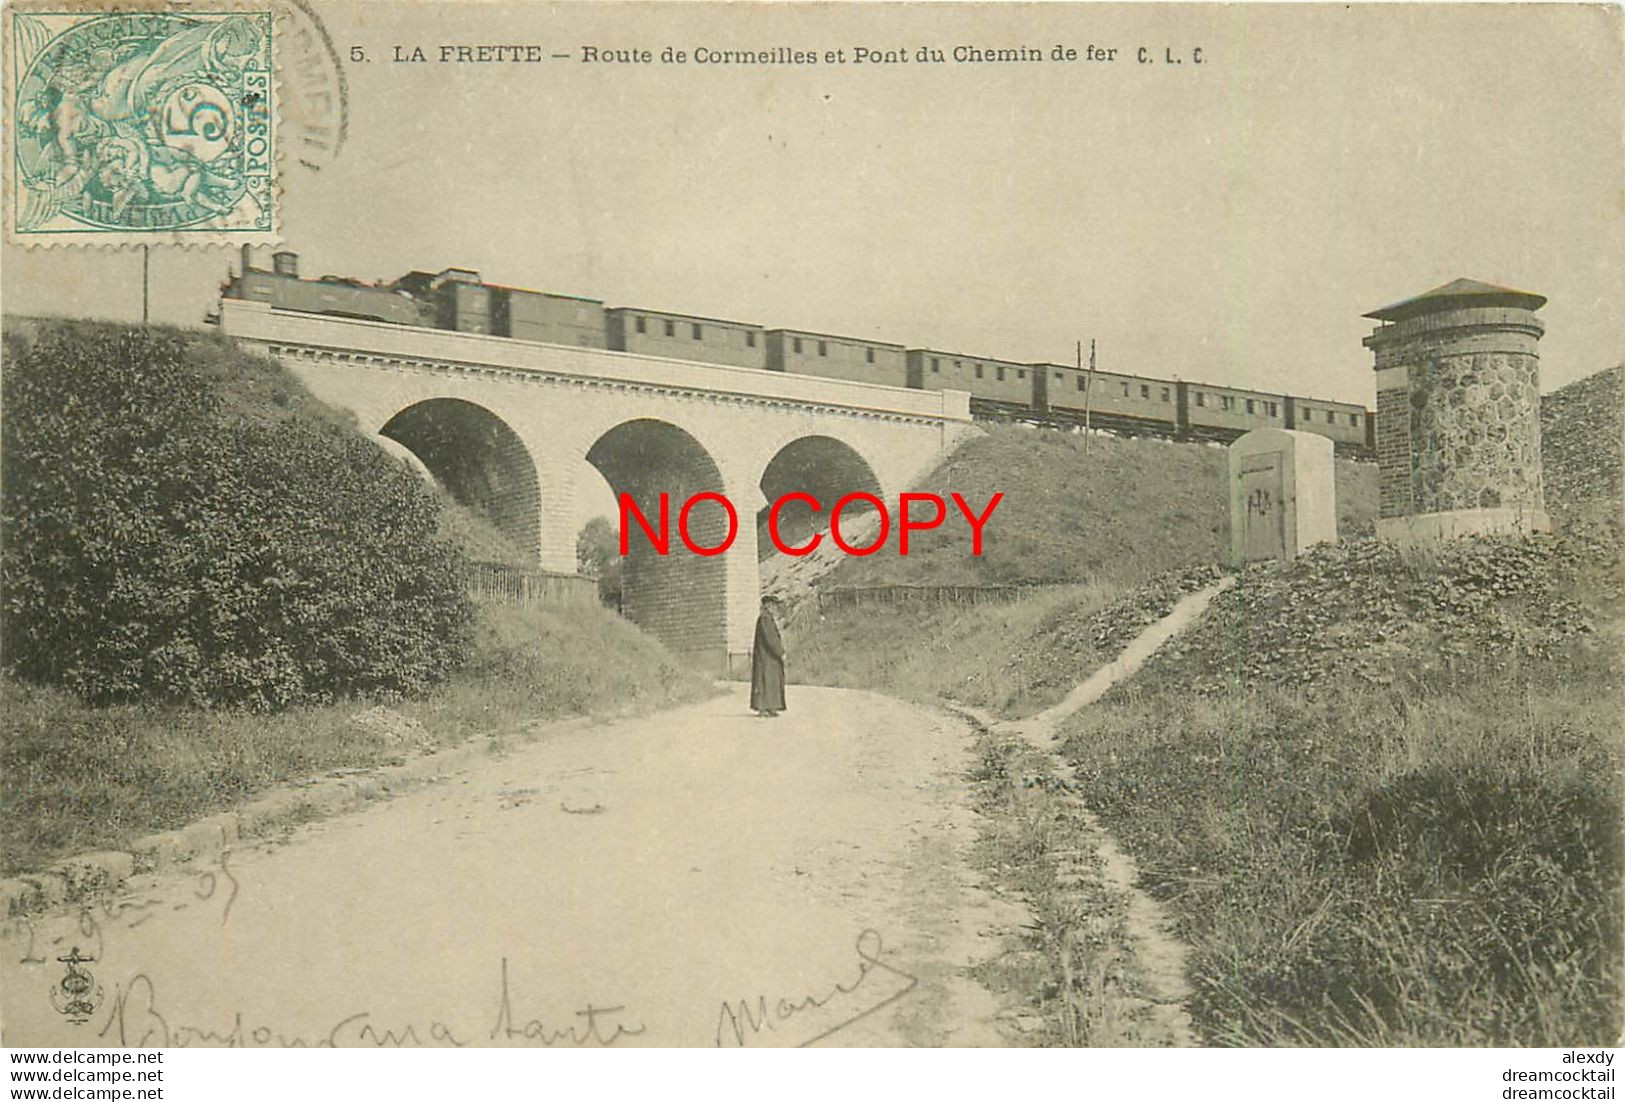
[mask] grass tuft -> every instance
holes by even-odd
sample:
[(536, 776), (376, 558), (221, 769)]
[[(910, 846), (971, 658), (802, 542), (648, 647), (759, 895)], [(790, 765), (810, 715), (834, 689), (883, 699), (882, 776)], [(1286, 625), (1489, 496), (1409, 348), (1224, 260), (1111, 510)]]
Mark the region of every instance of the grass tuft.
[(1617, 670), (1569, 668), (1567, 683), (1479, 679), (1474, 685), (1409, 704), (1378, 700), (1354, 677), (1324, 685), (1314, 701), (1292, 688), (1266, 687), (1212, 698), (1146, 693), (1120, 699), (1073, 721), (1064, 747), (1102, 820), (1138, 857), (1147, 888), (1169, 903), (1191, 945), (1196, 1018), (1212, 1042), (1260, 1045), (1582, 1045), (1611, 1043), (1621, 1025), (1621, 751), (1606, 703), (1617, 702)]

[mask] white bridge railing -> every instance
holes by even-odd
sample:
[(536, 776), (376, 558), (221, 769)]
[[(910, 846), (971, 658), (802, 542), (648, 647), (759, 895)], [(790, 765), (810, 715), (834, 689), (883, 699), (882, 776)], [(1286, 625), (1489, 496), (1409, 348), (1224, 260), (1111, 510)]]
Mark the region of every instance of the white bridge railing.
[(235, 299), (221, 301), (220, 326), (226, 335), (273, 352), (285, 349), (321, 349), (348, 356), (390, 362), (461, 365), (572, 378), (640, 384), (821, 406), (829, 406), (949, 422), (971, 421), (968, 392), (922, 390), (664, 358), (591, 348), (545, 344), (501, 337), (273, 309), (267, 304)]

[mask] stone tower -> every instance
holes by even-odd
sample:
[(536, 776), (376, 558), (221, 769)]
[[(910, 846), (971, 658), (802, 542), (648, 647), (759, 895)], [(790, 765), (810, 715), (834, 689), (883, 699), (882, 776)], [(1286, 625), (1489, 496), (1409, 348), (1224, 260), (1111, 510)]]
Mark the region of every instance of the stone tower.
[(1534, 314), (1547, 300), (1539, 295), (1459, 278), (1434, 290), (1363, 315), (1381, 323), (1363, 342), (1375, 355), (1377, 401), (1376, 434), (1380, 481), (1379, 537), (1407, 543), (1470, 534), (1526, 534), (1550, 529), (1542, 492), (1538, 340), (1544, 327)]

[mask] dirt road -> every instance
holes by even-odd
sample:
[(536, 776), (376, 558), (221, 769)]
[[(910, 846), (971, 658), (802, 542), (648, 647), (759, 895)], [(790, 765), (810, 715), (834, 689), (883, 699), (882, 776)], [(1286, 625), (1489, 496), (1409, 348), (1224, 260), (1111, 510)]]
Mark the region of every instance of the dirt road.
[[(965, 857), (977, 831), (963, 781), (971, 735), (960, 722), (869, 693), (792, 686), (790, 713), (765, 721), (749, 714), (740, 691), (678, 711), (550, 735), (433, 786), (230, 853), (221, 864), (134, 881), (122, 902), (17, 928), (0, 943), (5, 1042), (9, 1045), (381, 1044), (536, 1045), (978, 1045), (1003, 1043), (994, 998), (962, 974), (966, 965), (999, 952), (998, 934), (1025, 920), (1025, 912), (978, 889)], [(71, 947), (91, 958), (95, 1011), (77, 1025), (54, 1002)]]

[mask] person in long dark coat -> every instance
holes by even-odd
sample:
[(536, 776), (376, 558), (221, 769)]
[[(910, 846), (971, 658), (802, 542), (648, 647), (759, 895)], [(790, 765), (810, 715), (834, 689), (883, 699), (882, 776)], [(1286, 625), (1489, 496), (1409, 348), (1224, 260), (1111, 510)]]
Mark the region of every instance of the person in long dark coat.
[(785, 649), (778, 625), (774, 616), (772, 598), (764, 597), (756, 626), (752, 654), (750, 707), (762, 717), (775, 717), (786, 708), (785, 693)]

